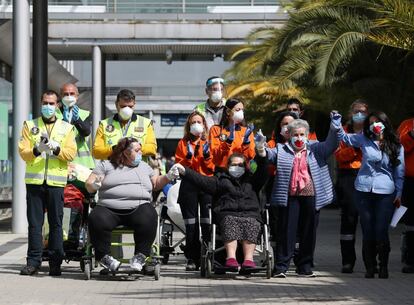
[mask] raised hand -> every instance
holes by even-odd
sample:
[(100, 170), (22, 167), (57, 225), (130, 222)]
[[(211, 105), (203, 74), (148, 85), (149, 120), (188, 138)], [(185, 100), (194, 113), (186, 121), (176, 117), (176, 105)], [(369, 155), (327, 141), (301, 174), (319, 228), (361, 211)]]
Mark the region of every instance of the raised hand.
[(248, 124), (248, 127), (246, 129), (245, 136), (244, 134), (243, 140), (243, 144), (250, 144), (250, 140), (249, 138), (254, 129), (254, 124)]
[(334, 129), (339, 130), (341, 128), (342, 124), (341, 120), (342, 118), (341, 113), (340, 115), (337, 111), (333, 110), (330, 114), (331, 122), (331, 127)]
[(259, 130), (256, 134), (255, 139), (255, 145), (258, 152), (260, 153), (264, 152), (265, 148), (266, 140), (266, 136), (264, 136), (260, 128)]

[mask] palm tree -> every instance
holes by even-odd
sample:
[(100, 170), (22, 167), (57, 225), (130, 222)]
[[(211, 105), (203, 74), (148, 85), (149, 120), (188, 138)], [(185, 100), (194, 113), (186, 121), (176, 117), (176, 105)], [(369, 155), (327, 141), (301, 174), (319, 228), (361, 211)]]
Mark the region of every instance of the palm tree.
[[(236, 60), (241, 57), (245, 58), (237, 62), (225, 75), (233, 85), (232, 94), (244, 94), (253, 98), (264, 95), (268, 101), (276, 101), (289, 93), (299, 95), (303, 100), (307, 100), (306, 92), (311, 88), (318, 87), (326, 89), (342, 82), (354, 82), (361, 77), (354, 73), (356, 69), (351, 66), (357, 57), (364, 58), (368, 56), (376, 58), (388, 52), (383, 48), (391, 47), (409, 51), (413, 51), (414, 17), (414, 5), (412, 1), (394, 0), (314, 0), (310, 1), (293, 1), (293, 9), (290, 13), (290, 18), (281, 29), (269, 28), (258, 29), (248, 36), (246, 45), (237, 50), (232, 54), (231, 59)], [(393, 53), (395, 62), (399, 62), (407, 56), (406, 52)], [(378, 77), (374, 77), (371, 82), (376, 82)], [(367, 60), (374, 65), (375, 61)]]

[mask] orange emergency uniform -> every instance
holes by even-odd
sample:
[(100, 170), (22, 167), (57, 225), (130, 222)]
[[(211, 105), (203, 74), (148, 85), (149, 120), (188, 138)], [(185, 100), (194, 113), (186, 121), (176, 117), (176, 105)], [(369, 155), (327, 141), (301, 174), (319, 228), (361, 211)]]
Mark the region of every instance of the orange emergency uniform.
[(226, 168), (228, 159), (233, 153), (239, 153), (243, 154), (246, 158), (247, 164), (255, 157), (255, 148), (253, 132), (249, 135), (250, 144), (243, 144), (243, 139), (247, 128), (243, 126), (237, 125), (235, 126), (234, 137), (233, 141), (230, 143), (226, 140), (230, 137), (230, 132), (228, 128), (224, 128), (218, 125), (215, 125), (210, 129), (209, 140), (214, 163), (216, 167), (221, 168)]
[(210, 151), (210, 157), (206, 159), (203, 154), (203, 146), (206, 142), (206, 140), (202, 140), (200, 139), (196, 141), (190, 141), (193, 153), (191, 160), (186, 157), (188, 153), (188, 141), (184, 139), (181, 139), (178, 144), (176, 149), (175, 156), (176, 163), (180, 163), (182, 165), (188, 167), (201, 174), (207, 176), (213, 176), (215, 167), (213, 161)]

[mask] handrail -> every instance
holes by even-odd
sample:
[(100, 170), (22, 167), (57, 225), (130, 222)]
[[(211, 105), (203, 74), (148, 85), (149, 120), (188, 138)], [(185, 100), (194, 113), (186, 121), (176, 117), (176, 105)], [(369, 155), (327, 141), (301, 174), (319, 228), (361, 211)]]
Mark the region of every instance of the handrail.
[[(89, 0), (67, 1), (49, 0), (49, 13), (55, 13), (64, 12), (70, 9), (70, 12), (93, 13), (102, 13), (155, 14), (168, 14), (187, 13), (191, 14), (204, 13), (216, 13), (222, 10), (226, 13), (250, 13), (275, 13), (276, 8), (280, 7), (280, 1), (272, 0), (217, 0), (213, 1), (191, 0), (152, 0)], [(12, 5), (12, 0), (0, 0), (0, 12), (10, 12)]]

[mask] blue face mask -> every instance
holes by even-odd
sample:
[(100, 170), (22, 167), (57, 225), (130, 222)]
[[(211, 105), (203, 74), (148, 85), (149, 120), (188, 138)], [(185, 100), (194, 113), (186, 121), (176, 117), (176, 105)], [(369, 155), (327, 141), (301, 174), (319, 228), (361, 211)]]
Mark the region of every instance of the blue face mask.
[(43, 117), (47, 119), (51, 118), (54, 114), (55, 116), (56, 107), (52, 105), (46, 104), (47, 105), (42, 105), (41, 112)]
[(134, 166), (138, 166), (139, 164), (142, 160), (142, 155), (141, 153), (137, 153), (135, 158), (132, 162), (132, 163)]
[(357, 123), (361, 123), (365, 120), (366, 116), (366, 115), (361, 112), (357, 112), (359, 113), (353, 114), (352, 118), (353, 122)]

